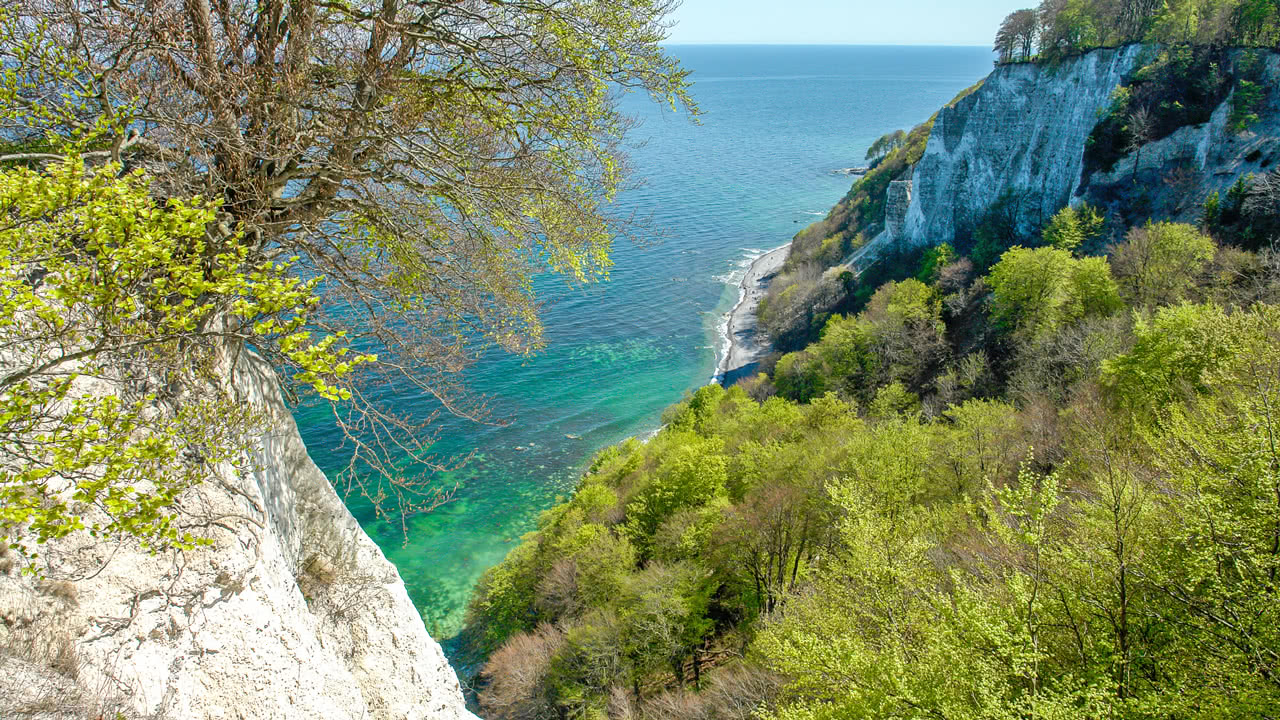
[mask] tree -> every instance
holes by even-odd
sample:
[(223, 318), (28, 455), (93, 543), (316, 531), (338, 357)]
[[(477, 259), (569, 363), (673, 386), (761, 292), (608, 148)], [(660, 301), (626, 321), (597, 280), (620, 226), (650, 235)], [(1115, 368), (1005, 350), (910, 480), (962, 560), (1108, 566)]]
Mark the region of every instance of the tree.
[(1098, 45), (1099, 33), (1095, 23), (1095, 17), (1089, 4), (1083, 0), (1043, 0), (1039, 8), (1040, 28), (1039, 46), (1042, 54), (1052, 58), (1068, 56)]
[(1157, 11), (1163, 9), (1167, 0), (1122, 0), (1119, 7), (1119, 14), (1117, 27), (1123, 41), (1129, 41), (1140, 40), (1144, 38), (1156, 15)]
[(729, 512), (720, 532), (720, 541), (728, 558), (725, 565), (745, 571), (749, 577), (755, 609), (760, 615), (773, 612), (783, 597), (794, 589), (801, 570), (817, 549), (821, 528), (820, 506), (812, 489), (800, 485), (776, 483), (759, 488)]
[(1151, 319), (1139, 318), (1134, 328), (1133, 350), (1103, 362), (1102, 383), (1117, 404), (1133, 409), (1154, 412), (1188, 393), (1200, 393), (1207, 390), (1208, 376), (1217, 370), (1237, 348), (1217, 341), (1223, 329), (1228, 323), (1228, 317), (1221, 307), (1213, 305), (1190, 305), (1184, 304), (1157, 309)]
[(155, 202), (150, 180), (140, 171), (124, 174), (112, 163), (88, 172), (80, 159), (71, 155), (42, 172), (18, 167), (0, 173), (0, 449), (0, 535), (30, 559), (36, 556), (27, 539), (41, 543), (83, 529), (104, 540), (135, 539), (148, 549), (193, 546), (199, 533), (174, 505), (182, 491), (209, 478), (220, 463), (239, 467), (259, 418), (224, 381), (234, 357), (225, 352), (228, 339), (244, 344), (272, 344), (298, 369), (295, 379), (335, 402), (345, 396), (340, 380), (356, 364), (373, 358), (346, 355), (340, 336), (314, 337), (305, 327), (315, 304), (316, 279), (306, 283), (290, 277), (290, 261), (250, 260), (246, 246), (232, 242), (217, 250), (206, 245), (206, 232), (219, 203), (205, 200)]
[(944, 464), (954, 480), (955, 496), (979, 495), (989, 480), (1003, 481), (1024, 457), (1030, 446), (1019, 431), (1016, 408), (1000, 401), (971, 399), (961, 405), (949, 407), (944, 416), (952, 422), (943, 447)]
[(997, 32), (994, 50), (999, 53), (1001, 62), (1008, 62), (1016, 60), (1029, 60), (1032, 56), (1039, 30), (1039, 21), (1036, 9), (1022, 9), (1012, 13), (1005, 18)]
[(673, 439), (668, 452), (648, 483), (635, 494), (634, 498), (627, 506), (628, 531), (638, 546), (647, 550), (654, 533), (663, 521), (679, 510), (698, 507), (725, 493), (726, 474), (722, 439), (705, 440), (690, 434), (683, 434)]
[(1183, 299), (1213, 257), (1216, 247), (1212, 239), (1191, 225), (1165, 222), (1156, 223), (1148, 222), (1145, 226), (1133, 228), (1127, 236), (1127, 242), (1111, 249), (1111, 253), (1116, 275), (1122, 289), (1132, 303), (1142, 306), (1173, 304)]
[(1145, 106), (1139, 105), (1128, 112), (1124, 129), (1127, 137), (1126, 151), (1134, 154), (1134, 160), (1132, 180), (1136, 184), (1140, 165), (1141, 151), (1144, 146), (1154, 138), (1156, 127), (1156, 118)]
[(553, 720), (559, 713), (547, 697), (543, 686), (552, 659), (564, 644), (564, 632), (548, 625), (543, 625), (532, 631), (514, 636), (489, 658), (480, 672), (487, 682), (478, 700), (488, 716), (505, 720)]
[(1074, 259), (1066, 250), (1053, 247), (1030, 249), (1015, 247), (1004, 254), (992, 270), (987, 280), (993, 291), (992, 310), (998, 322), (1026, 338), (1033, 338), (1058, 329), (1061, 325), (1091, 315), (1107, 315), (1121, 307), (1117, 288), (1105, 258)]
[[(686, 72), (660, 49), (670, 0), (457, 3), (437, 0), (267, 0), (251, 4), (128, 0), (103, 5), (76, 0), (21, 0), (8, 6), (0, 24), (0, 54), (7, 70), (0, 84), (0, 133), (15, 151), (0, 155), (7, 162), (57, 161), (50, 144), (82, 142), (88, 158), (148, 170), (156, 196), (217, 198), (216, 221), (206, 227), (208, 254), (243, 252), (246, 267), (296, 255), (295, 276), (326, 278), (316, 289), (325, 300), (307, 322), (314, 331), (349, 330), (352, 344), (377, 349), (381, 359), (372, 372), (341, 381), (354, 403), (338, 420), (358, 449), (342, 478), (376, 501), (386, 499), (408, 511), (421, 500), (422, 485), (396, 470), (404, 455), (430, 466), (429, 437), (416, 423), (376, 409), (369, 384), (399, 376), (459, 414), (478, 416), (482, 407), (467, 400), (455, 377), (483, 342), (526, 353), (542, 343), (530, 275), (546, 268), (583, 282), (606, 275), (611, 240), (623, 227), (606, 210), (626, 176), (620, 142), (629, 124), (615, 104), (619, 92), (639, 90), (675, 107), (689, 107)], [(276, 363), (291, 364), (284, 348), (266, 342), (255, 346)], [(364, 484), (370, 472), (402, 482)]]
[[(935, 291), (917, 279), (909, 278), (903, 281), (887, 283), (879, 288), (869, 301), (866, 309), (860, 317), (870, 325), (870, 348), (876, 357), (879, 374), (876, 380), (882, 384), (898, 380), (917, 386), (926, 370), (940, 361), (946, 353), (947, 347), (944, 338), (945, 327), (941, 319), (941, 305)], [(862, 388), (864, 394), (872, 388)]]
[(1083, 245), (1101, 234), (1105, 220), (1094, 208), (1083, 204), (1079, 209), (1067, 206), (1054, 215), (1046, 225), (1042, 233), (1043, 242), (1047, 245), (1069, 251), (1074, 253)]
[[(1239, 703), (1253, 712), (1274, 713), (1280, 704), (1280, 632), (1280, 613), (1274, 597), (1280, 569), (1280, 424), (1276, 378), (1280, 368), (1280, 316), (1274, 306), (1261, 305), (1219, 319), (1212, 327), (1212, 342), (1227, 346), (1212, 371), (1200, 374), (1197, 394), (1163, 407), (1160, 421), (1140, 427), (1161, 475), (1157, 544), (1145, 569), (1147, 578), (1165, 602), (1164, 613), (1176, 613), (1183, 620), (1176, 638), (1186, 656), (1187, 685), (1200, 695)], [(1212, 654), (1194, 651), (1202, 647), (1213, 647)]]
[(1280, 172), (1273, 171), (1253, 176), (1243, 197), (1240, 210), (1242, 218), (1247, 224), (1255, 242), (1264, 245), (1280, 237)]
[(643, 672), (664, 666), (671, 668), (679, 684), (684, 683), (684, 659), (692, 654), (695, 674), (700, 673), (696, 649), (714, 623), (705, 617), (708, 599), (707, 589), (696, 567), (679, 564), (670, 567), (654, 561), (632, 578), (628, 588), (620, 597), (619, 617), (624, 628), (621, 645), (636, 672)]
[(1232, 16), (1232, 24), (1234, 32), (1242, 44), (1261, 46), (1273, 45), (1280, 41), (1280, 4), (1275, 0), (1241, 0), (1236, 7)]
[(866, 152), (865, 159), (877, 163), (884, 158), (890, 153), (904, 145), (906, 141), (906, 133), (902, 130), (898, 130), (882, 136), (875, 141)]

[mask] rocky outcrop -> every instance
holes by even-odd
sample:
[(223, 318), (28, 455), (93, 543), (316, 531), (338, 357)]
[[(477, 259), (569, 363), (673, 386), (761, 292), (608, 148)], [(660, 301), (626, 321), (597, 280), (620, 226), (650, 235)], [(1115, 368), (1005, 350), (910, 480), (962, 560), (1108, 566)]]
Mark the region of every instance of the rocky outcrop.
[(885, 229), (889, 237), (894, 240), (900, 240), (904, 237), (905, 222), (910, 206), (912, 194), (912, 180), (907, 180), (891, 181), (887, 190), (885, 212)]
[(1194, 222), (1202, 213), (1202, 201), (1211, 192), (1225, 193), (1240, 177), (1275, 170), (1280, 164), (1280, 91), (1280, 53), (1269, 53), (1261, 67), (1259, 85), (1269, 89), (1264, 106), (1255, 109), (1259, 119), (1243, 132), (1235, 132), (1230, 125), (1235, 97), (1229, 96), (1215, 109), (1209, 122), (1179, 129), (1167, 137), (1144, 145), (1141, 149), (1122, 158), (1107, 172), (1097, 172), (1085, 177), (1076, 195), (1088, 202), (1127, 213), (1129, 222), (1141, 222), (1144, 215)]
[(255, 718), (394, 718), (470, 720), (454, 671), (428, 633), (397, 572), (346, 509), (306, 451), (270, 367), (249, 356), (237, 362), (232, 384), (263, 413), (269, 429), (255, 448), (246, 472), (225, 472), (181, 498), (185, 517), (203, 522), (213, 545), (185, 553), (151, 555), (132, 545), (110, 545), (75, 536), (40, 549), (45, 575), (39, 579), (20, 573), (12, 554), (0, 562), (0, 717)]

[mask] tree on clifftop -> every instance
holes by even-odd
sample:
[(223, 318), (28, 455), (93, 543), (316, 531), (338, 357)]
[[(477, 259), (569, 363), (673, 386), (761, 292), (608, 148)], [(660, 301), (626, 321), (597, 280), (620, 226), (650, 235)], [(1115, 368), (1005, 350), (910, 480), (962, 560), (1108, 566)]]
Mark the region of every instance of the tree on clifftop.
[(905, 144), (907, 136), (905, 131), (900, 129), (886, 134), (877, 139), (868, 149), (865, 156), (866, 160), (876, 163), (882, 160), (890, 153)]
[(1012, 13), (1005, 18), (997, 32), (994, 50), (999, 53), (1001, 62), (1022, 61), (1031, 58), (1040, 27), (1036, 9), (1021, 9)]
[[(368, 387), (398, 375), (464, 416), (478, 413), (455, 378), (486, 341), (519, 353), (539, 348), (542, 336), (530, 276), (547, 268), (580, 282), (606, 275), (611, 242), (621, 228), (606, 209), (626, 176), (620, 142), (629, 124), (615, 103), (620, 92), (638, 90), (674, 107), (692, 110), (686, 72), (660, 49), (672, 0), (498, 0), (259, 0), (16, 0), (0, 18), (0, 141), (0, 162), (27, 164), (58, 162), (67, 143), (77, 144), (88, 162), (145, 170), (155, 197), (215, 199), (216, 219), (208, 225), (203, 245), (211, 257), (235, 250), (246, 267), (297, 255), (296, 275), (325, 278), (317, 289), (325, 301), (307, 326), (321, 333), (349, 329), (351, 344), (381, 356), (361, 378), (343, 380), (353, 403), (338, 419), (357, 450), (345, 476), (376, 502), (389, 498), (403, 509), (413, 504), (418, 484), (404, 480), (364, 487), (361, 477), (397, 477), (396, 463), (404, 454), (430, 465), (429, 436), (417, 433), (418, 425), (376, 408)], [(278, 364), (296, 367), (278, 347), (264, 341), (254, 346)]]

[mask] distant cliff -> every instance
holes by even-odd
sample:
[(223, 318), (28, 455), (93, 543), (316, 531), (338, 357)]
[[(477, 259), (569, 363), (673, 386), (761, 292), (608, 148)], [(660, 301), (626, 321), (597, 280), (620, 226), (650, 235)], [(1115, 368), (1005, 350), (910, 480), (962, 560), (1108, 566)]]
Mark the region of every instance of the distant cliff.
[[(1280, 93), (1271, 92), (1256, 113), (1259, 119), (1241, 133), (1229, 128), (1235, 97), (1229, 93), (1218, 103), (1208, 122), (1184, 126), (1170, 135), (1124, 152), (1107, 172), (1087, 165), (1092, 133), (1113, 102), (1113, 95), (1155, 52), (1155, 48), (1133, 45), (1118, 49), (1101, 50), (1055, 64), (1016, 64), (997, 67), (978, 91), (939, 113), (924, 153), (912, 172), (912, 195), (901, 238), (911, 244), (930, 245), (951, 241), (972, 229), (997, 202), (1007, 199), (1020, 232), (1033, 234), (1063, 205), (1086, 201), (1112, 211), (1130, 224), (1149, 218), (1195, 220), (1208, 193), (1225, 190), (1244, 174), (1269, 170), (1280, 155)], [(1264, 88), (1280, 87), (1280, 54), (1267, 52), (1258, 71)], [(1227, 65), (1239, 62), (1240, 52), (1227, 54)]]
[(201, 532), (214, 541), (210, 547), (176, 555), (150, 555), (130, 545), (108, 545), (75, 535), (40, 549), (46, 576), (38, 580), (20, 573), (13, 555), (0, 556), (0, 717), (101, 718), (277, 718), (305, 720), (349, 718), (469, 719), (457, 679), (436, 642), (429, 636), (397, 572), (358, 525), (307, 453), (270, 368), (254, 357), (239, 361), (231, 385), (266, 415), (271, 430), (263, 435), (248, 474), (227, 473), (189, 492), (181, 501), (186, 514), (207, 524)]
[(1027, 232), (1054, 214), (1077, 193), (1081, 177), (1086, 140), (1111, 101), (1111, 94), (1136, 67), (1144, 48), (1136, 45), (1117, 50), (1102, 50), (1057, 65), (1019, 64), (997, 67), (977, 92), (939, 113), (923, 156), (912, 171), (912, 199), (903, 228), (903, 237), (913, 244), (935, 244), (952, 241), (956, 233), (972, 227), (997, 200), (1006, 195), (1016, 198), (1019, 220)]

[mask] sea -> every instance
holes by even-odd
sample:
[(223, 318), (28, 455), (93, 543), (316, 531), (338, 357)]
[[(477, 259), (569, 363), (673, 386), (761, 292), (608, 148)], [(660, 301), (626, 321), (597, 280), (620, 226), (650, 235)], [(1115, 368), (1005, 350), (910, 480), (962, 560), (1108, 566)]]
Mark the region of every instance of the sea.
[[(581, 471), (598, 449), (660, 428), (662, 410), (710, 380), (726, 345), (725, 316), (738, 299), (738, 285), (752, 258), (788, 242), (795, 233), (821, 216), (848, 191), (854, 179), (833, 171), (863, 164), (864, 151), (880, 134), (916, 125), (992, 69), (991, 51), (972, 47), (735, 45), (675, 45), (668, 49), (693, 71), (693, 95), (702, 111), (699, 124), (637, 94), (622, 97), (623, 108), (640, 121), (629, 141), (635, 184), (618, 198), (618, 214), (635, 217), (641, 229), (633, 240), (620, 240), (613, 249), (614, 267), (607, 282), (577, 287), (553, 277), (537, 278), (548, 344), (533, 358), (487, 351), (464, 375), (470, 389), (485, 396), (498, 424), (481, 424), (444, 414), (434, 450), (443, 457), (475, 453), (464, 467), (440, 478), (441, 484), (459, 487), (452, 502), (407, 520), (407, 528), (376, 519), (368, 505), (349, 499), (352, 511), (398, 569), (430, 632), (452, 653), (450, 641), (463, 628), (465, 607), (478, 579), (536, 526), (537, 515), (571, 492)], [(294, 412), (311, 457), (332, 477), (348, 460), (327, 406), (306, 403)], [(431, 398), (406, 386), (385, 389), (399, 412), (422, 419), (440, 408)]]

